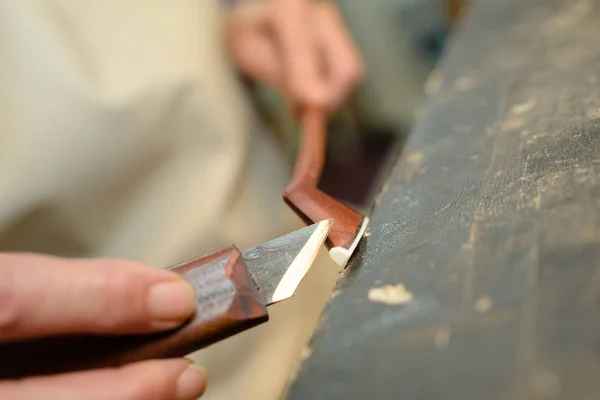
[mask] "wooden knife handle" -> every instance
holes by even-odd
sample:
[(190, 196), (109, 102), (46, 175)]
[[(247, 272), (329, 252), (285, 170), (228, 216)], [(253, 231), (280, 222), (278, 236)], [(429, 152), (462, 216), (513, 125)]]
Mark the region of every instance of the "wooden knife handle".
[(334, 199), (319, 189), (318, 185), (324, 165), (326, 150), (326, 113), (318, 108), (309, 108), (304, 111), (302, 118), (302, 126), (301, 143), (296, 162), (294, 175), (284, 192), (284, 200), (305, 223), (310, 224), (326, 219), (333, 219), (334, 223), (327, 239), (327, 247), (347, 247), (352, 243), (362, 223), (363, 216), (351, 208)]
[(0, 345), (0, 379), (8, 379), (36, 375), (42, 375), (104, 367), (114, 367), (141, 360), (177, 357), (182, 357), (190, 353), (264, 322), (268, 320), (268, 313), (258, 288), (248, 271), (241, 254), (234, 245), (168, 269), (180, 274), (193, 286), (197, 300), (197, 309), (195, 315), (182, 326), (177, 329), (162, 333), (142, 335), (104, 336), (65, 336), (10, 343)]

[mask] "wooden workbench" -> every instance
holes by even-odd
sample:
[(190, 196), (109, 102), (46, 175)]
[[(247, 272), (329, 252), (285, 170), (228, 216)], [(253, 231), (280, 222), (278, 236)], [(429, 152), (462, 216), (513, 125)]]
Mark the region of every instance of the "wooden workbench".
[[(372, 213), (371, 234), (363, 240), (330, 301), (287, 396), (287, 400), (539, 399), (600, 400), (600, 5), (592, 0), (479, 0), (470, 12), (439, 70), (429, 81), (429, 101), (381, 192)], [(378, 289), (387, 285), (395, 286), (388, 292)]]

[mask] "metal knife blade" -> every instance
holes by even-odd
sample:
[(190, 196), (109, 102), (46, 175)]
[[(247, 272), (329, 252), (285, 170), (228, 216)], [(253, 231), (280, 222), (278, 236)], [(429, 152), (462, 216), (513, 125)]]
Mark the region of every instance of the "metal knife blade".
[(183, 325), (170, 331), (135, 335), (72, 335), (41, 338), (27, 341), (0, 344), (0, 379), (16, 379), (28, 376), (53, 374), (107, 367), (118, 367), (132, 362), (150, 359), (180, 357), (268, 321), (268, 313), (265, 307), (294, 295), (298, 286), (308, 271), (333, 225), (333, 220), (325, 220), (242, 252), (244, 263), (240, 264), (240, 253), (234, 245), (216, 251), (170, 268), (185, 277), (189, 271), (204, 272), (197, 274), (193, 287), (197, 294), (204, 289), (205, 311), (191, 318)]
[(242, 252), (242, 256), (251, 274), (254, 278), (267, 306), (289, 298), (293, 296), (302, 280), (310, 268), (319, 250), (326, 239), (333, 224), (333, 219), (327, 219), (280, 237)]

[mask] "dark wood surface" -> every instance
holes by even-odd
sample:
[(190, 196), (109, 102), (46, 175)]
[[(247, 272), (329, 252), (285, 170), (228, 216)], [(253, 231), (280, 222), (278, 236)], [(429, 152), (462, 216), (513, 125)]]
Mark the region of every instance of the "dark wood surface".
[(249, 272), (239, 250), (234, 245), (170, 268), (174, 272), (181, 274), (194, 288), (197, 304), (197, 312), (189, 321), (176, 330), (154, 334), (136, 335), (95, 336), (84, 335), (47, 338), (22, 342), (0, 344), (0, 379), (52, 374), (103, 367), (115, 367), (142, 360), (161, 358), (182, 357), (216, 342), (255, 326), (268, 320), (268, 312), (259, 290)]
[[(364, 238), (334, 293), (286, 398), (290, 400), (535, 399), (599, 400), (600, 396), (600, 3), (588, 0), (481, 0), (474, 5), (441, 66), (428, 85), (432, 93), (373, 210), (369, 237)], [(413, 297), (406, 304), (396, 305), (368, 299), (373, 288), (403, 284)]]

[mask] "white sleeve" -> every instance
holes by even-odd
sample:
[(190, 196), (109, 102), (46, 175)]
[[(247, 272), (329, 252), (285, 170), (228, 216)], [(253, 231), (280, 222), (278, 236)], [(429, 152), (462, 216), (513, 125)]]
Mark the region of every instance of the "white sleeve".
[[(52, 208), (52, 221), (59, 219), (67, 236), (76, 238), (84, 254), (110, 255), (136, 258), (161, 265), (205, 238), (219, 238), (219, 219), (230, 212), (249, 158), (251, 136), (247, 108), (222, 44), (220, 4), (215, 0), (5, 0), (0, 3), (0, 25), (3, 31), (0, 43), (2, 57), (0, 111), (0, 233), (35, 210)], [(57, 247), (46, 251), (61, 252)]]

